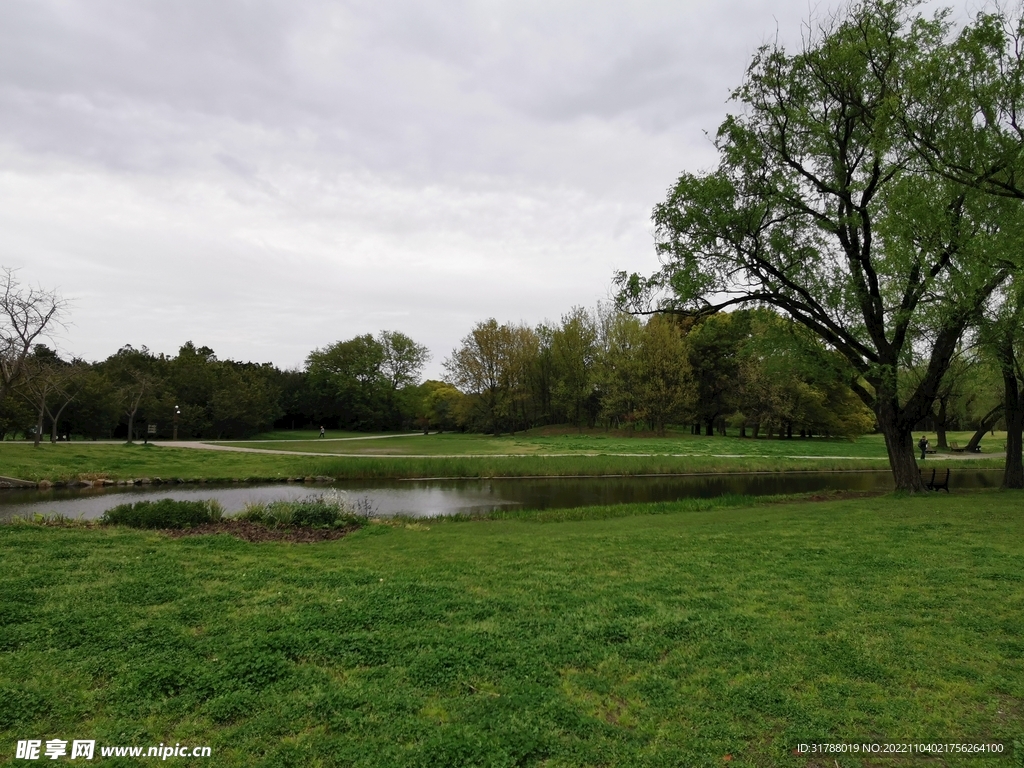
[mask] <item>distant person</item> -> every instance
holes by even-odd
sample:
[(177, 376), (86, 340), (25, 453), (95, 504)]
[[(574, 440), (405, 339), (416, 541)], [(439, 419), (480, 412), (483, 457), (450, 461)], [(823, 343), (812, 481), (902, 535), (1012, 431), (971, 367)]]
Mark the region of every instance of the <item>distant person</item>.
[(319, 438), (324, 438), (325, 432), (324, 426), (320, 426)]
[(927, 451), (929, 447), (929, 442), (923, 434), (919, 441), (918, 445), (921, 451), (921, 461), (925, 460), (926, 458)]

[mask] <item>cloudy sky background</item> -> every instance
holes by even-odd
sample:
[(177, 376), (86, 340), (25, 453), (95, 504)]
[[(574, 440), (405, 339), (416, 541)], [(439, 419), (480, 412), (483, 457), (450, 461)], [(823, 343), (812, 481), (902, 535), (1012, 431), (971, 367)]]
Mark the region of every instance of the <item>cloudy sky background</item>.
[(0, 6), (0, 264), (19, 268), (22, 281), (56, 288), (73, 301), (60, 349), (91, 360), (104, 358), (126, 343), (172, 354), (187, 340), (211, 346), (219, 356), (298, 367), (312, 348), (382, 329), (403, 331), (432, 350), (431, 376), (474, 323), (489, 317), (533, 324), (607, 297), (613, 270), (654, 270), (650, 212), (681, 171), (712, 167), (715, 155), (709, 140), (728, 109), (727, 101), (757, 46), (777, 36), (795, 42), (812, 7), (804, 0), (649, 1), (361, 2), (6, 0)]

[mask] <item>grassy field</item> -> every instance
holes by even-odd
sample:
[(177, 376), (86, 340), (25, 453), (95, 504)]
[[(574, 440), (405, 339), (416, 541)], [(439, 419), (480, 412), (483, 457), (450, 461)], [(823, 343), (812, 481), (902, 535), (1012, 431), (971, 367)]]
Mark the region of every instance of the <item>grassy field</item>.
[[(688, 431), (670, 430), (663, 436), (625, 431), (577, 430), (567, 427), (545, 427), (511, 435), (496, 436), (479, 434), (447, 433), (438, 434), (380, 433), (361, 435), (354, 433), (327, 433), (327, 440), (318, 439), (317, 433), (306, 431), (280, 431), (261, 434), (250, 441), (217, 441), (218, 444), (278, 450), (367, 455), (540, 455), (561, 453), (691, 455), (743, 455), (771, 457), (793, 455), (884, 458), (886, 454), (883, 437), (879, 435), (865, 435), (855, 439), (835, 438), (817, 438), (766, 439), (763, 434), (758, 440), (739, 438), (735, 429), (726, 436), (693, 436)], [(985, 436), (981, 443), (982, 452), (1002, 452), (1005, 439), (1004, 431)], [(965, 446), (973, 432), (949, 432), (947, 439)], [(935, 433), (925, 433), (933, 447), (938, 443)]]
[(562, 517), (603, 518), (554, 523), (551, 512), (502, 521), (370, 526), (344, 540), (314, 545), (248, 544), (224, 537), (173, 539), (142, 531), (0, 526), (0, 762), (13, 761), (16, 739), (89, 738), (108, 745), (209, 744), (214, 759), (175, 765), (272, 766), (549, 766), (1011, 766), (1021, 761), (982, 759), (811, 760), (790, 754), (800, 741), (1013, 741), (1024, 736), (1024, 495), (994, 493), (735, 506), (737, 499), (556, 513)]
[[(427, 456), (593, 454), (607, 455), (624, 454), (776, 458), (796, 456), (886, 459), (886, 452), (882, 435), (868, 435), (852, 440), (839, 438), (741, 439), (734, 435), (708, 437), (672, 432), (663, 437), (594, 431), (582, 433), (571, 431), (560, 433), (547, 429), (497, 437), (488, 435), (451, 433), (423, 435), (398, 435), (380, 439), (309, 440), (304, 432), (291, 439), (277, 437), (286, 433), (274, 433), (260, 436), (259, 441), (225, 442), (219, 444), (278, 450), (372, 456), (422, 455)], [(1001, 450), (1005, 437), (998, 433), (982, 442), (983, 449)], [(971, 433), (953, 433), (950, 439), (965, 445)], [(937, 440), (931, 435), (932, 445)]]
[(301, 457), (166, 448), (157, 446), (81, 443), (42, 444), (37, 450), (29, 443), (0, 442), (0, 474), (28, 480), (72, 480), (82, 477), (106, 476), (112, 479), (151, 478), (220, 478), (225, 479), (254, 477), (303, 476), (310, 459)]
[[(27, 443), (0, 442), (0, 474), (32, 480), (67, 480), (102, 474), (113, 479), (148, 477), (196, 479), (239, 479), (318, 475), (354, 479), (434, 477), (484, 477), (568, 475), (655, 474), (813, 470), (884, 469), (888, 467), (883, 441), (879, 435), (867, 435), (856, 440), (824, 439), (759, 440), (681, 435), (663, 437), (627, 437), (602, 434), (522, 435), (497, 438), (483, 435), (435, 434), (364, 440), (300, 440), (238, 443), (251, 448), (353, 455), (301, 456), (183, 449), (168, 443), (152, 446), (83, 443), (45, 444), (35, 450)], [(964, 458), (952, 453), (942, 466), (999, 467), (1001, 458)], [(999, 433), (982, 444), (992, 450), (1001, 449), (1003, 437)], [(968, 435), (950, 437), (966, 443)]]

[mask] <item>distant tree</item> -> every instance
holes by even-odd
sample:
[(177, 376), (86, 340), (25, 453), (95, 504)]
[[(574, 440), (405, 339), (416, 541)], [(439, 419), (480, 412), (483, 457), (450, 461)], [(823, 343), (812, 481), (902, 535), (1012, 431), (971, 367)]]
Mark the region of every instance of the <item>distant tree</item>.
[(604, 313), (601, 319), (601, 348), (599, 356), (597, 377), (601, 396), (601, 415), (613, 427), (634, 427), (643, 419), (643, 409), (640, 392), (645, 374), (643, 367), (642, 350), (644, 339), (644, 324), (634, 316), (620, 312), (613, 311)]
[(376, 337), (382, 351), (380, 371), (394, 392), (404, 387), (418, 384), (423, 368), (430, 359), (431, 355), (427, 347), (417, 343), (401, 332), (383, 331)]
[(136, 436), (135, 431), (137, 416), (155, 404), (163, 381), (160, 369), (160, 361), (144, 346), (140, 349), (136, 349), (130, 345), (125, 345), (101, 365), (101, 369), (117, 389), (122, 414), (127, 422), (127, 443), (132, 444)]
[(678, 323), (668, 317), (654, 316), (645, 324), (639, 351), (639, 366), (643, 373), (638, 388), (638, 412), (651, 429), (663, 435), (668, 424), (678, 420), (683, 414), (688, 400), (689, 368), (684, 341)]
[(0, 267), (0, 405), (25, 372), (23, 366), (33, 347), (60, 323), (68, 304), (57, 292), (43, 289), (22, 286), (18, 281), (14, 270), (8, 267)]
[(471, 397), (475, 417), (485, 430), (498, 434), (505, 430), (514, 431), (526, 421), (523, 417), (525, 401), (529, 397), (531, 380), (539, 354), (539, 337), (533, 329), (523, 325), (499, 324), (493, 318), (477, 324), (445, 361), (446, 380)]
[(792, 437), (795, 428), (803, 435), (810, 433), (837, 436), (855, 436), (872, 430), (875, 418), (854, 393), (850, 384), (857, 379), (857, 374), (843, 357), (827, 347), (805, 327), (767, 308), (745, 311), (747, 331), (739, 345), (738, 356), (740, 363), (737, 402), (742, 413), (741, 428), (747, 417), (753, 422), (755, 438), (761, 425), (767, 425), (769, 437), (773, 428), (778, 426), (779, 436)]
[(413, 410), (417, 426), (425, 430), (434, 429), (441, 432), (457, 429), (460, 406), (466, 396), (455, 387), (448, 383), (434, 380), (428, 380), (416, 388), (418, 397)]
[(552, 331), (550, 338), (550, 351), (552, 367), (552, 395), (553, 405), (568, 417), (569, 421), (581, 428), (584, 422), (591, 423), (596, 415), (595, 380), (595, 366), (598, 353), (598, 329), (596, 319), (583, 307), (574, 307), (569, 313), (562, 317), (560, 326)]
[(383, 371), (385, 352), (382, 344), (371, 335), (367, 334), (312, 351), (306, 361), (309, 383), (316, 399), (317, 417), (335, 417), (340, 425), (356, 429), (379, 429), (387, 425), (390, 384)]
[(116, 386), (94, 366), (88, 366), (82, 372), (78, 382), (78, 396), (68, 404), (65, 417), (71, 425), (71, 430), (76, 434), (95, 439), (112, 437), (119, 420), (121, 408)]
[[(74, 398), (73, 382), (80, 372), (79, 368), (64, 361), (52, 350), (41, 344), (37, 344), (30, 355), (23, 360), (18, 390), (36, 412), (36, 422), (34, 436), (34, 447), (39, 447), (44, 429), (44, 419), (50, 412), (56, 400), (62, 404), (59, 408), (57, 418), (65, 405)], [(56, 420), (51, 418), (54, 426), (50, 438), (55, 440)]]
[(212, 428), (217, 437), (233, 437), (246, 438), (269, 428), (281, 412), (279, 404), (279, 394), (267, 377), (262, 375), (258, 367), (249, 366), (221, 364), (217, 384), (210, 401)]
[(739, 351), (749, 332), (748, 314), (744, 312), (714, 314), (694, 326), (686, 336), (685, 348), (694, 389), (693, 408), (697, 423), (705, 425), (707, 437), (713, 435), (715, 424), (736, 410), (740, 367)]
[(35, 424), (35, 415), (29, 402), (14, 391), (9, 391), (8, 395), (0, 403), (0, 440), (5, 440), (9, 434), (15, 440), (18, 432), (22, 432), (26, 437)]

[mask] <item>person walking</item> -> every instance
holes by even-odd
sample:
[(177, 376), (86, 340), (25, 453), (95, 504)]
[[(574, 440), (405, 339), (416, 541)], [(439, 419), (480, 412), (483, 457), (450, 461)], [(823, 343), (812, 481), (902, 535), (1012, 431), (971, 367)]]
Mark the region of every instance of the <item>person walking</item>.
[(929, 443), (926, 436), (922, 435), (918, 443), (918, 445), (921, 451), (921, 459), (922, 461), (926, 459), (926, 456), (929, 445)]
[(319, 438), (324, 438), (325, 432), (324, 426), (322, 425), (321, 425), (319, 434)]

